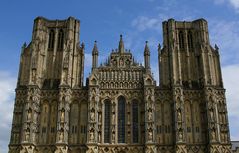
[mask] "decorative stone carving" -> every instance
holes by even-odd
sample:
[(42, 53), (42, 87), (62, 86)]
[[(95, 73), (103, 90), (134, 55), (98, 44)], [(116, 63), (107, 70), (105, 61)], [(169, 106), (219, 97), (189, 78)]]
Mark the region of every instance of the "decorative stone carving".
[(153, 116), (151, 108), (149, 111), (148, 109), (148, 120), (151, 121), (153, 120)]
[(116, 141), (115, 140), (115, 132), (113, 128), (112, 130), (112, 142)]
[(112, 115), (112, 124), (115, 124), (115, 112), (113, 112)]
[(68, 147), (66, 146), (57, 146), (55, 152), (56, 153), (67, 153), (68, 149)]
[(151, 142), (153, 141), (153, 131), (154, 130), (150, 129), (148, 131), (148, 141)]
[[(230, 153), (230, 147), (225, 94), (222, 84), (218, 54), (218, 47), (212, 48), (207, 40), (199, 40), (196, 33), (208, 34), (205, 20), (200, 19), (194, 22), (179, 22), (172, 19), (164, 22), (165, 42), (163, 46), (158, 45), (158, 50), (160, 66), (160, 86), (156, 86), (151, 70), (136, 62), (129, 50), (124, 49), (122, 37), (118, 49), (114, 50), (104, 64), (98, 67), (96, 63), (85, 86), (83, 85), (84, 55), (84, 44), (80, 45), (78, 41), (79, 31), (79, 22), (71, 17), (66, 20), (49, 21), (41, 17), (35, 20), (34, 35), (31, 44), (22, 48), (22, 67), (16, 91), (16, 99), (11, 140), (9, 147), (12, 153), (50, 153), (84, 152), (91, 153), (105, 152), (110, 153), (138, 153), (175, 152), (180, 153), (195, 152)], [(54, 30), (55, 45), (59, 42), (58, 35), (60, 30), (64, 30), (63, 49), (58, 51), (57, 45), (48, 50), (48, 41), (49, 30)], [(125, 111), (119, 112), (117, 97), (122, 96), (126, 99)], [(69, 105), (76, 101), (78, 108), (78, 113), (71, 112)], [(124, 131), (123, 135), (125, 143), (118, 144), (118, 135), (120, 130)], [(180, 48), (179, 44), (182, 39), (177, 36), (179, 31), (182, 31), (184, 40), (184, 49)], [(197, 42), (189, 48), (188, 44), (190, 39), (187, 35), (190, 31), (193, 32), (193, 43)], [(119, 130), (118, 115), (123, 112), (122, 119), (124, 127)], [(110, 100), (111, 104), (107, 113), (103, 101), (106, 99)], [(186, 99), (192, 103), (192, 110), (187, 111), (185, 105)], [(139, 103), (137, 113), (133, 108), (132, 102), (137, 99)], [(49, 103), (49, 107), (46, 112), (41, 107), (43, 102)], [(57, 100), (57, 109), (52, 111), (52, 102)], [(209, 65), (214, 65), (215, 71), (212, 76)], [(109, 143), (102, 142), (108, 132)], [(192, 136), (195, 141), (189, 143), (187, 138)], [(48, 117), (44, 123), (43, 113), (47, 113)], [(188, 115), (193, 118), (189, 124), (187, 119)], [(187, 124), (194, 125), (189, 127), (191, 132), (187, 132)], [(156, 108), (155, 98), (160, 103)], [(139, 142), (134, 142), (137, 133)], [(194, 105), (199, 103), (198, 109), (194, 109)], [(147, 59), (150, 53), (147, 49)], [(109, 120), (105, 123), (106, 116)], [(206, 34), (202, 39), (207, 38)]]
[(214, 127), (211, 131), (211, 137), (212, 141), (215, 141), (216, 139), (216, 132)]
[(63, 75), (63, 79), (62, 79), (64, 84), (66, 84), (68, 79), (67, 69), (64, 69), (63, 72), (62, 77)]
[(59, 138), (59, 142), (63, 142), (64, 136), (64, 130), (62, 128), (60, 131)]
[(180, 142), (184, 141), (183, 140), (183, 130), (181, 129), (177, 130), (179, 131), (178, 134), (179, 143)]
[(36, 77), (37, 77), (36, 73), (36, 69), (32, 69), (32, 76), (31, 74), (32, 78), (32, 81), (35, 85), (36, 81)]
[(98, 143), (101, 143), (101, 132), (98, 132)]
[(25, 136), (25, 141), (29, 142), (30, 138), (30, 129), (28, 129), (30, 128), (26, 129)]
[(60, 120), (62, 122), (66, 121), (65, 120), (65, 110), (62, 108), (61, 112), (59, 113), (61, 113)]
[(214, 121), (214, 111), (212, 107), (209, 111), (210, 115), (210, 117), (211, 121)]
[(181, 121), (182, 120), (182, 116), (181, 111), (179, 108), (177, 111), (177, 115), (178, 121)]
[(95, 112), (93, 108), (90, 112), (90, 121), (95, 121)]
[(90, 142), (94, 142), (95, 138), (94, 140), (94, 129), (91, 129), (89, 133), (89, 138)]
[(31, 121), (32, 114), (32, 110), (30, 108), (27, 113), (27, 120), (30, 121)]

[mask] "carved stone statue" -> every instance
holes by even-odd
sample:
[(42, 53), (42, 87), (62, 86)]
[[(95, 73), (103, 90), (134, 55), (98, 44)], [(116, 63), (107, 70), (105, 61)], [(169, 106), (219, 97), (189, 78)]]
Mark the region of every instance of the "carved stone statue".
[(90, 120), (93, 121), (95, 120), (95, 115), (94, 110), (91, 110), (90, 113)]
[(112, 142), (116, 141), (115, 140), (115, 131), (112, 130)]
[(115, 113), (113, 111), (112, 118), (112, 124), (115, 124)]
[(29, 109), (27, 115), (27, 120), (30, 121), (32, 116), (32, 111), (33, 110)]
[(98, 142), (101, 143), (101, 132), (99, 132), (98, 135)]
[(30, 131), (31, 130), (27, 129), (25, 135), (25, 141), (29, 141), (30, 137)]
[(94, 142), (94, 130), (90, 130), (90, 142)]
[(210, 110), (210, 117), (211, 121), (214, 121), (214, 115), (212, 107)]
[(60, 121), (63, 122), (64, 122), (65, 118), (65, 110), (63, 109), (61, 110), (61, 114)]
[(153, 138), (153, 133), (151, 128), (148, 133), (148, 141), (152, 142)]
[(59, 137), (59, 141), (62, 142), (64, 137), (64, 131), (62, 130), (61, 129)]
[(211, 136), (212, 140), (215, 141), (216, 137), (215, 129), (212, 129)]
[(99, 116), (99, 122), (103, 121), (102, 120), (102, 115), (100, 111), (98, 118)]
[(67, 82), (67, 69), (64, 69), (63, 72), (63, 83), (66, 84)]
[(149, 110), (148, 115), (148, 120), (151, 121), (152, 121), (153, 117), (152, 112), (152, 110)]
[(32, 83), (36, 83), (36, 69), (33, 69), (32, 72)]
[(178, 135), (180, 143), (182, 140), (183, 142), (183, 133), (181, 129), (180, 129), (178, 134), (180, 135)]
[(177, 112), (177, 116), (179, 122), (180, 121), (182, 120), (182, 116), (180, 108)]
[(127, 115), (127, 122), (129, 125), (130, 121), (130, 112), (128, 112)]

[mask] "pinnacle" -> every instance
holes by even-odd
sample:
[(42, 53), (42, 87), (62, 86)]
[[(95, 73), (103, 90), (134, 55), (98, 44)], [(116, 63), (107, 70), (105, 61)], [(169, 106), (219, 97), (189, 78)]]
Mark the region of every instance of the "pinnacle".
[(124, 48), (124, 44), (122, 36), (122, 33), (120, 36), (119, 46), (118, 49), (120, 53), (123, 53), (125, 49)]

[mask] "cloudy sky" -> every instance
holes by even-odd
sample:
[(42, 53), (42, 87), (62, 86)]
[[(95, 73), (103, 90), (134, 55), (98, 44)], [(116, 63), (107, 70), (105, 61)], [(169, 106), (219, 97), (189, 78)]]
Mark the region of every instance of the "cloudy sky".
[(139, 62), (143, 62), (143, 55), (144, 43), (147, 39), (150, 45), (151, 55), (151, 63), (154, 74), (157, 81), (158, 77), (157, 64), (157, 44), (162, 42), (162, 21), (172, 18), (179, 20), (186, 20), (190, 21), (200, 18), (205, 18), (209, 23), (210, 40), (212, 45), (218, 44), (220, 51), (224, 85), (226, 89), (231, 137), (232, 140), (239, 140), (239, 39), (239, 0), (143, 0), (86, 0), (88, 1), (80, 0), (34, 0), (1, 0), (0, 5), (0, 62), (0, 136), (0, 153), (7, 153), (7, 146), (9, 142), (12, 116), (14, 101), (14, 90), (16, 86), (16, 79), (18, 74), (20, 50), (23, 43), (25, 42), (29, 43), (31, 39), (33, 20), (38, 16), (43, 16), (50, 19), (65, 19), (70, 16), (76, 17), (81, 20), (80, 36), (80, 40), (86, 44), (86, 52), (85, 77), (88, 75), (91, 64), (91, 51), (93, 47), (94, 40), (98, 40), (98, 47), (100, 51), (100, 58), (102, 63), (108, 55), (110, 50), (117, 47), (120, 34), (123, 34), (126, 48), (131, 49), (136, 58)]

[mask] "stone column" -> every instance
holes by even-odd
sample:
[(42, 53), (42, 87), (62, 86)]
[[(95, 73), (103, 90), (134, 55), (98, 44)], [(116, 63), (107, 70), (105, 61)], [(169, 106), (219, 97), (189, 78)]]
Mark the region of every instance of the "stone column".
[(175, 124), (174, 122), (175, 136), (176, 141), (175, 139), (176, 144), (175, 149), (176, 153), (184, 152), (185, 153), (187, 152), (186, 147), (185, 137), (186, 133), (185, 133), (186, 131), (184, 115), (184, 104), (183, 89), (179, 86), (174, 86), (172, 90), (173, 94), (174, 107), (175, 119), (174, 118)]
[(88, 148), (86, 152), (89, 153), (96, 153), (98, 152), (98, 148), (97, 143), (99, 138), (98, 137), (98, 131), (99, 133), (98, 126), (98, 113), (99, 95), (99, 91), (98, 86), (93, 86), (89, 88), (89, 95), (88, 110), (88, 119), (87, 136), (87, 148)]
[(58, 109), (57, 129), (56, 146), (56, 148), (55, 153), (67, 153), (68, 149), (68, 141), (69, 123), (69, 119), (70, 105), (71, 95), (71, 91), (69, 87), (70, 86), (60, 86), (59, 100)]
[(39, 97), (40, 91), (38, 87), (39, 86), (33, 85), (29, 86), (28, 85), (26, 101), (23, 112), (23, 122), (22, 137), (21, 144), (22, 148), (21, 148), (20, 152), (30, 152), (28, 153), (34, 152), (36, 143), (37, 142), (36, 137), (37, 139), (37, 134), (39, 131), (38, 126), (39, 128), (38, 117), (39, 117), (40, 103)]
[(146, 145), (145, 152), (148, 153), (155, 153), (157, 152), (155, 138), (156, 133), (155, 128), (155, 116), (154, 118), (155, 110), (155, 102), (154, 93), (154, 89), (152, 85), (148, 86), (145, 86), (144, 92), (145, 102), (145, 134), (146, 142), (145, 140)]

